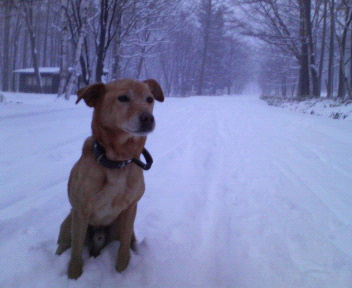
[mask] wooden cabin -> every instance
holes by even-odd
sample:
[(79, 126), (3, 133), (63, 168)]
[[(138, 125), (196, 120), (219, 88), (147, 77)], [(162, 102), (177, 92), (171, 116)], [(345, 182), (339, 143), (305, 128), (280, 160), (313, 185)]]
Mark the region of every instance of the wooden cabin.
[[(13, 91), (18, 92), (37, 93), (37, 85), (34, 70), (34, 68), (27, 68), (23, 69), (18, 69), (13, 71), (14, 74)], [(40, 67), (39, 70), (41, 76), (44, 93), (56, 94), (58, 92), (60, 80), (60, 67)], [(78, 75), (77, 83), (75, 84), (77, 89), (85, 86), (81, 75)], [(106, 69), (104, 69), (103, 75), (105, 79), (109, 71)], [(69, 68), (69, 74), (72, 70), (72, 68)]]
[[(18, 69), (13, 71), (14, 75), (14, 85), (13, 90), (16, 92), (26, 92), (30, 93), (33, 92), (37, 92), (37, 85), (35, 76), (34, 72), (34, 68), (26, 68), (24, 69)], [(39, 67), (39, 71), (41, 75), (44, 93), (57, 93), (58, 91), (60, 80), (60, 67)]]

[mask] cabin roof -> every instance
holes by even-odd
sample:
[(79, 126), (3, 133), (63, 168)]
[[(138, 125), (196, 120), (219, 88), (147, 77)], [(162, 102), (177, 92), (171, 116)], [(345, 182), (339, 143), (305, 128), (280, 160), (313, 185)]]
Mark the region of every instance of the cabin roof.
[[(60, 67), (39, 67), (39, 71), (42, 75), (42, 73), (55, 74), (60, 74)], [(34, 74), (34, 68), (32, 67), (30, 68), (23, 68), (14, 70), (13, 73), (33, 74)], [(108, 69), (105, 69), (104, 67), (103, 71), (104, 75), (108, 73)], [(69, 67), (68, 70), (71, 71), (72, 71), (72, 67)]]
[[(39, 72), (42, 73), (59, 74), (60, 72), (60, 67), (39, 67)], [(34, 69), (32, 66), (31, 68), (27, 68), (19, 69), (12, 71), (15, 73), (19, 73), (30, 74), (34, 73)]]

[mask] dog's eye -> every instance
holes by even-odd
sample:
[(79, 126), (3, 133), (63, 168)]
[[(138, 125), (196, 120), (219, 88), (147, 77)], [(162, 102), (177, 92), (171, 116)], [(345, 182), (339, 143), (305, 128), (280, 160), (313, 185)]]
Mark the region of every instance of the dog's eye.
[(151, 97), (149, 97), (145, 100), (149, 103), (153, 103), (154, 99)]
[(130, 98), (126, 95), (122, 95), (117, 98), (120, 102), (129, 102), (130, 100)]

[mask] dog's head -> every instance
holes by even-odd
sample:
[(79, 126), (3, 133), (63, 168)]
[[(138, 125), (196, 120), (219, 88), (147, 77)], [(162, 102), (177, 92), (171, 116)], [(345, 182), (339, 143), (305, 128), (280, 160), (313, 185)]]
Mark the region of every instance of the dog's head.
[(94, 107), (94, 120), (104, 127), (112, 131), (117, 130), (121, 130), (136, 136), (144, 136), (153, 131), (155, 127), (155, 121), (152, 113), (155, 100), (162, 102), (164, 101), (164, 96), (161, 88), (157, 81), (149, 79), (142, 82), (130, 79), (121, 79), (106, 84), (100, 83), (96, 83), (85, 87), (77, 91), (78, 98), (76, 104), (83, 98), (89, 107)]

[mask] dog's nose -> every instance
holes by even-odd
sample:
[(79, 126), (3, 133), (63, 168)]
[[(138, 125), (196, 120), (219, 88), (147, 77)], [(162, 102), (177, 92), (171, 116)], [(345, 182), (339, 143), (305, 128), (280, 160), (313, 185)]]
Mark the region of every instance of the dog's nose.
[(144, 125), (152, 125), (154, 122), (154, 116), (150, 113), (146, 112), (142, 112), (144, 113), (141, 113), (139, 117), (140, 123), (142, 123)]

